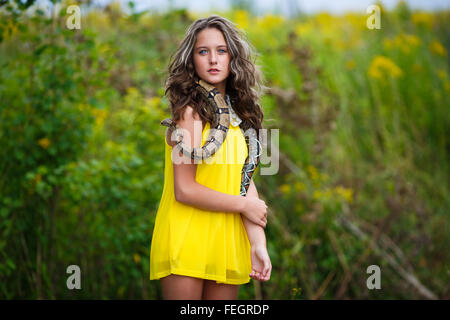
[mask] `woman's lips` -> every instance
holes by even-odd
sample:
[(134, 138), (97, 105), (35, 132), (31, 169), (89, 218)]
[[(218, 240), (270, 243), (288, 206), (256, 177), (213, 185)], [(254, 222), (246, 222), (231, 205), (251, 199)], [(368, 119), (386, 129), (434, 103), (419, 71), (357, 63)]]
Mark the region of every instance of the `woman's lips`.
[(217, 70), (211, 70), (209, 71), (208, 72), (208, 73), (213, 74), (217, 74), (221, 71)]

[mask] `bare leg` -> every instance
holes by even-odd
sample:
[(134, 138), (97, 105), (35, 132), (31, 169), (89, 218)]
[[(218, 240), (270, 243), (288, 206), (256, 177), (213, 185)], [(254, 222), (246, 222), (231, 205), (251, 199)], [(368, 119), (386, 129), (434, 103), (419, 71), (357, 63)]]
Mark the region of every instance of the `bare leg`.
[(224, 284), (222, 283), (218, 284), (213, 280), (204, 280), (203, 296), (202, 299), (207, 300), (237, 300), (239, 288), (239, 285)]
[(172, 274), (171, 275), (164, 277), (160, 279), (161, 283), (163, 296), (164, 300), (200, 300), (202, 297), (203, 285), (204, 279), (197, 278)]

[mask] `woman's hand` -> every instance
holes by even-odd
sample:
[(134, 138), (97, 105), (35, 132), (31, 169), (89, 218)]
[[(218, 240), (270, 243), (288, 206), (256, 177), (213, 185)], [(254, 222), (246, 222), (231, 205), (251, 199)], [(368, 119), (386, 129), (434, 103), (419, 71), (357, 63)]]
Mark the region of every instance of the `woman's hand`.
[(252, 246), (251, 251), (252, 273), (251, 271), (250, 277), (256, 280), (264, 281), (268, 281), (270, 279), (271, 271), (272, 267), (269, 255), (268, 254), (267, 249), (265, 245), (255, 245), (257, 246)]
[(244, 196), (245, 201), (245, 207), (242, 213), (246, 216), (245, 217), (254, 223), (261, 226), (263, 228), (265, 228), (267, 223), (267, 206), (264, 201), (255, 196), (249, 195)]

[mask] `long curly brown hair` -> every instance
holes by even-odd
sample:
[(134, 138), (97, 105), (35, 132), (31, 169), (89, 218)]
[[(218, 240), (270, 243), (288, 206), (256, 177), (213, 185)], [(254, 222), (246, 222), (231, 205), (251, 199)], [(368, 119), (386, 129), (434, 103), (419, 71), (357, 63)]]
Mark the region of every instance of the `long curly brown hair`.
[(227, 79), (226, 88), (234, 110), (243, 121), (242, 127), (244, 131), (252, 127), (259, 133), (258, 129), (262, 129), (263, 112), (258, 102), (264, 90), (268, 89), (263, 83), (263, 75), (255, 61), (258, 54), (253, 46), (247, 39), (246, 35), (227, 19), (217, 15), (212, 15), (207, 18), (201, 18), (191, 24), (177, 50), (170, 56), (169, 74), (165, 87), (165, 93), (170, 103), (173, 122), (180, 120), (186, 106), (190, 105), (203, 121), (212, 122), (213, 116), (206, 107), (206, 103), (195, 88), (195, 83), (199, 78), (195, 70), (193, 59), (194, 48), (198, 33), (207, 28), (215, 28), (222, 32), (230, 53), (230, 73)]

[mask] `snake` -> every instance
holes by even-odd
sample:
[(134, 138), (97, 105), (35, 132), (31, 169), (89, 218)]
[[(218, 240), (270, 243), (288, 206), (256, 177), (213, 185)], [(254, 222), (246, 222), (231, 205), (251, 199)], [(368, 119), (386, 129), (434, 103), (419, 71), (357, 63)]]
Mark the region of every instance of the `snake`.
[[(201, 147), (192, 147), (186, 144), (184, 140), (183, 128), (169, 117), (161, 121), (161, 125), (166, 126), (170, 132), (170, 136), (175, 135), (175, 144), (172, 148), (183, 155), (183, 156), (195, 161), (202, 161), (209, 158), (216, 153), (225, 140), (230, 124), (230, 108), (222, 95), (214, 85), (202, 79), (199, 79), (194, 82), (195, 86), (195, 90), (198, 90), (207, 103), (207, 108), (213, 113), (213, 119), (211, 122), (211, 129), (205, 142)], [(241, 172), (240, 196), (246, 196), (252, 176), (260, 161), (261, 144), (257, 137), (255, 129), (244, 131), (243, 124), (243, 120), (239, 125), (241, 131), (244, 135), (246, 142), (248, 153)]]

